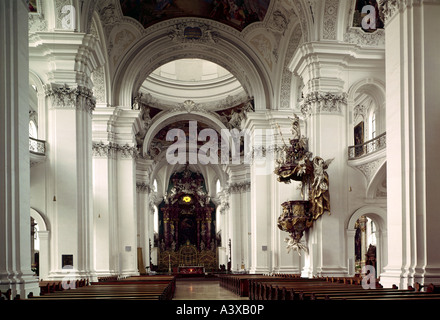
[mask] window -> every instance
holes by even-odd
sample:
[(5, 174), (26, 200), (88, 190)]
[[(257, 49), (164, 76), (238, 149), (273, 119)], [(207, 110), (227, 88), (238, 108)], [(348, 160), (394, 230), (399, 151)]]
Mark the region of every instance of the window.
[(371, 116), (370, 125), (371, 139), (374, 139), (376, 136), (376, 115), (375, 111), (373, 111)]
[(154, 190), (152, 191), (157, 192), (158, 190), (158, 186), (156, 178), (153, 183), (153, 186)]
[(221, 180), (217, 179), (216, 186), (216, 191), (217, 193), (221, 191), (221, 186), (220, 181)]
[(36, 139), (37, 139), (37, 128), (35, 123), (32, 119), (30, 122), (29, 120), (29, 137)]

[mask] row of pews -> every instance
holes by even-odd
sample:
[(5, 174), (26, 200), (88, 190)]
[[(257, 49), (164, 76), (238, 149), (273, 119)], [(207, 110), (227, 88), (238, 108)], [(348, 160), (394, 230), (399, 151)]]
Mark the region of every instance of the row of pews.
[(300, 275), (261, 275), (249, 274), (241, 275), (225, 275), (220, 277), (219, 282), (221, 286), (243, 297), (249, 297), (250, 300), (436, 300), (440, 300), (440, 286), (432, 284), (425, 286), (416, 283), (414, 287), (410, 286), (406, 289), (398, 289), (396, 285), (391, 288), (383, 288), (377, 280), (375, 288), (365, 289), (362, 285), (362, 279), (358, 277), (323, 277), (310, 279), (306, 278), (301, 278)]
[(153, 276), (140, 276), (123, 278), (123, 279), (111, 277), (100, 279), (96, 282), (92, 282), (87, 285), (70, 289), (50, 291), (39, 296), (29, 296), (28, 298), (33, 301), (54, 300), (171, 300), (174, 295), (176, 283), (175, 276), (161, 275)]
[[(40, 295), (45, 295), (51, 293), (57, 292), (72, 288), (77, 288), (86, 286), (90, 285), (88, 279), (78, 279), (76, 280), (67, 280), (69, 281), (53, 280), (49, 281), (43, 280), (39, 281), (39, 285)], [(0, 300), (21, 300), (21, 296), (18, 294), (12, 298), (12, 293), (11, 289), (4, 292), (0, 291)], [(28, 294), (28, 298), (33, 297), (33, 292)]]

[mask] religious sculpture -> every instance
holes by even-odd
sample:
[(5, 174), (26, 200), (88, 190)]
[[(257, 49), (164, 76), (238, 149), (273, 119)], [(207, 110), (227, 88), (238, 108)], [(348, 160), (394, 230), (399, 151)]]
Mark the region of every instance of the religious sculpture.
[(322, 214), (326, 212), (330, 213), (329, 179), (326, 170), (333, 160), (325, 160), (317, 156), (313, 158), (311, 153), (307, 149), (307, 141), (305, 137), (301, 135), (300, 120), (295, 113), (293, 118), (288, 118), (292, 120), (292, 125), (291, 130), (293, 139), (289, 139), (289, 146), (285, 142), (281, 149), (280, 155), (276, 161), (277, 165), (274, 172), (278, 177), (278, 181), (286, 183), (290, 183), (292, 180), (301, 182), (301, 190), (303, 200), (287, 201), (282, 204), (282, 213), (278, 219), (278, 228), (290, 234), (290, 238), (286, 238), (288, 252), (293, 249), (300, 253), (302, 250), (307, 252), (307, 247), (303, 244), (300, 241), (305, 231), (313, 226), (314, 221), (318, 219)]

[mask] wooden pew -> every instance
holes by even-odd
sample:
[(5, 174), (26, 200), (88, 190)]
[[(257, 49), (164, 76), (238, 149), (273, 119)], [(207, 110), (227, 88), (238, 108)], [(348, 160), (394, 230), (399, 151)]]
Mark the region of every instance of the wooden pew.
[(3, 293), (0, 289), (0, 300), (11, 300), (11, 289), (9, 289), (4, 292)]
[[(66, 288), (70, 288), (72, 287), (77, 288), (89, 285), (89, 283), (88, 279), (79, 279), (75, 280), (67, 280), (64, 284), (64, 280), (43, 280), (39, 281), (40, 295), (43, 295), (51, 293), (58, 291), (62, 291)], [(71, 285), (71, 281), (74, 281), (75, 285)]]
[(30, 296), (28, 298), (36, 301), (45, 300), (93, 300), (100, 299), (111, 300), (115, 299), (120, 300), (171, 300), (174, 295), (175, 289), (175, 276), (158, 276), (148, 277), (134, 277), (123, 279), (116, 281), (108, 281), (111, 279), (106, 279), (107, 281), (92, 282), (91, 285), (78, 287), (74, 290), (55, 291), (51, 293), (41, 296)]
[(233, 275), (221, 275), (219, 285), (231, 291), (240, 296), (245, 297), (249, 296), (249, 280), (256, 279), (262, 279), (267, 278), (274, 279), (277, 277), (259, 274), (247, 274), (243, 275), (241, 274), (237, 275), (231, 274)]
[(375, 289), (364, 289), (361, 284), (361, 281), (352, 281), (357, 279), (329, 277), (327, 278), (303, 279), (275, 279), (271, 280), (266, 278), (250, 280), (250, 299), (267, 300), (334, 300), (332, 299), (341, 300), (342, 299), (347, 300), (394, 299), (398, 300), (421, 299), (440, 299), (439, 286), (431, 285), (426, 286), (426, 291), (421, 294), (411, 287), (404, 290), (400, 290), (395, 286), (392, 288), (384, 288), (378, 283)]

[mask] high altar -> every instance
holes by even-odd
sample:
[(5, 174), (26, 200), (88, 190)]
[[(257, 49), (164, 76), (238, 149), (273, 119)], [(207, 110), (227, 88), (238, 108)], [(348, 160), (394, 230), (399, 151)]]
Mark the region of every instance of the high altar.
[(217, 270), (218, 266), (216, 230), (215, 225), (216, 217), (215, 206), (208, 195), (203, 176), (199, 173), (190, 171), (187, 165), (183, 171), (174, 173), (170, 179), (167, 193), (163, 201), (159, 206), (159, 238), (158, 265), (159, 271), (169, 271), (187, 273), (191, 270), (198, 273)]

